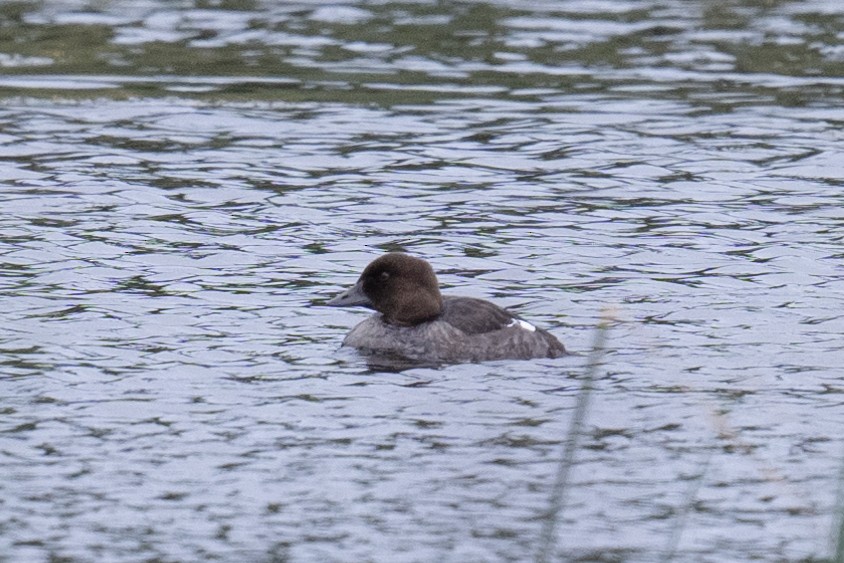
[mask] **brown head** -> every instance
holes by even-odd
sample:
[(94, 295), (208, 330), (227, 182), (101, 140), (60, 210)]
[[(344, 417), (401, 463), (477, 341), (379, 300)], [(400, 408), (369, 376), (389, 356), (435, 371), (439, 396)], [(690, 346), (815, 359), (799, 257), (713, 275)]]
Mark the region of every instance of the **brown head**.
[(402, 253), (388, 253), (371, 262), (364, 270), (355, 286), (327, 302), (330, 306), (349, 306), (360, 305), (370, 307), (380, 312), (388, 323), (405, 326), (413, 326), (432, 319), (439, 315), (442, 309), (442, 299), (438, 286), (438, 281), (431, 266), (424, 260)]

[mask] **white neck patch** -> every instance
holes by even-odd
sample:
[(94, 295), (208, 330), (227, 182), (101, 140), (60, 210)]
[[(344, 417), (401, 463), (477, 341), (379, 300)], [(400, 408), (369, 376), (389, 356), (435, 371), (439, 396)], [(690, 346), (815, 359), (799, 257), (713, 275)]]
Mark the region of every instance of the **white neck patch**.
[(531, 332), (536, 332), (536, 327), (529, 323), (523, 320), (517, 319), (512, 319), (510, 323), (506, 327), (512, 327), (517, 326), (522, 329)]

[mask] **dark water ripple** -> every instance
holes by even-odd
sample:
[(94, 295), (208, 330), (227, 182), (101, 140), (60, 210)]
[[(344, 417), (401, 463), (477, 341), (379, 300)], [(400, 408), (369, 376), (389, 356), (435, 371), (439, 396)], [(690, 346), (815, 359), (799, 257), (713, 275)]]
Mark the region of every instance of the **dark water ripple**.
[(348, 284), (373, 255), (401, 247), (432, 260), (449, 291), (493, 298), (554, 331), (573, 351), (586, 352), (602, 308), (613, 307), (620, 319), (593, 400), (560, 531), (560, 555), (570, 560), (656, 561), (686, 513), (677, 561), (804, 561), (827, 556), (840, 463), (842, 422), (842, 197), (840, 5), (833, 1), (703, 3), (635, 2), (539, 3), (520, 9), (507, 3), (282, 5), (174, 7), (157, 3), (20, 3), (0, 8), (8, 33), (0, 37), (4, 105), (0, 109), (0, 296), (0, 465), (0, 561), (94, 560), (395, 561), (525, 561), (532, 557), (585, 358), (381, 372), (336, 346), (365, 312), (321, 308), (322, 300)]

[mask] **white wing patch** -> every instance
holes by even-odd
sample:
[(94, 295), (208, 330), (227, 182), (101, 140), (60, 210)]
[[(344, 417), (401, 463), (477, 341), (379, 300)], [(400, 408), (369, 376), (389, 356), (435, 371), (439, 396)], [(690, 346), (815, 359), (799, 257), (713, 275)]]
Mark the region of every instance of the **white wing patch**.
[(523, 320), (517, 319), (513, 319), (506, 327), (512, 327), (517, 326), (522, 329), (531, 332), (536, 332), (536, 327), (529, 323)]

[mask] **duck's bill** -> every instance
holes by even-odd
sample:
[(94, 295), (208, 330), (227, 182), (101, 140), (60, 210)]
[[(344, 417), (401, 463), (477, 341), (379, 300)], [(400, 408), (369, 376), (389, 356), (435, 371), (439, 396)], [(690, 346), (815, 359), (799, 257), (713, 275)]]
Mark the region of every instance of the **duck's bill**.
[(346, 306), (363, 306), (372, 308), (373, 306), (371, 300), (363, 293), (362, 284), (359, 282), (352, 287), (342, 293), (327, 301), (325, 304), (329, 306), (345, 307)]

